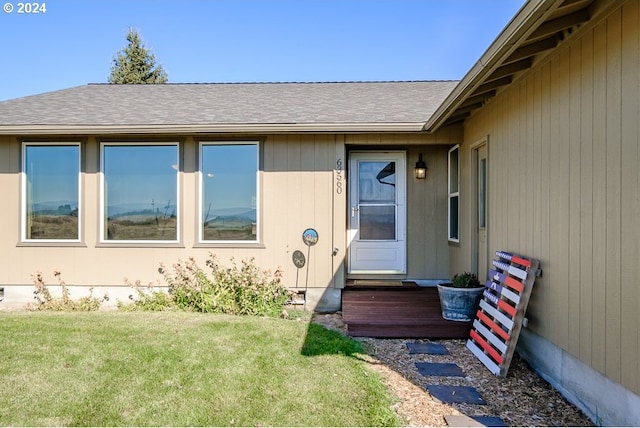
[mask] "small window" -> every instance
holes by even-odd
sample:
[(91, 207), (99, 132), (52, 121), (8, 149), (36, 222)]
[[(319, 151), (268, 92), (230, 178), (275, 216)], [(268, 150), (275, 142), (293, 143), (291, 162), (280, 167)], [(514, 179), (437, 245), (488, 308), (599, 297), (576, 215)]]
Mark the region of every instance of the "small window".
[(448, 240), (452, 242), (459, 242), (459, 164), (459, 144), (449, 150), (448, 155)]
[(54, 144), (27, 143), (23, 144), (23, 174), (22, 241), (80, 241), (79, 207), (80, 193), (80, 145), (76, 143), (58, 143)]
[(178, 240), (178, 180), (179, 158), (177, 143), (155, 144), (106, 143), (102, 144), (102, 242), (174, 242)]
[(201, 143), (200, 160), (201, 194), (201, 206), (200, 239), (206, 242), (258, 242), (257, 207), (258, 169), (258, 142), (232, 143), (223, 143)]
[(486, 208), (487, 185), (486, 181), (487, 177), (487, 162), (486, 158), (480, 159), (478, 170), (479, 168), (478, 175), (478, 226), (481, 228), (486, 228), (486, 216), (487, 206)]

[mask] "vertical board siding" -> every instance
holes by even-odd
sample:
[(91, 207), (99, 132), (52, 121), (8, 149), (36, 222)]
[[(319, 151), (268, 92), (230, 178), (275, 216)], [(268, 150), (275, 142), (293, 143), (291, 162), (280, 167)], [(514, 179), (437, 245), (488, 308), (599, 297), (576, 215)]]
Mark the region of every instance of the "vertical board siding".
[[(347, 244), (347, 190), (348, 186), (346, 169), (347, 161), (346, 149), (344, 142), (344, 135), (339, 135), (334, 137), (333, 143), (328, 154), (329, 160), (332, 164), (332, 181), (333, 185), (332, 189), (333, 201), (332, 210), (334, 218), (333, 237), (332, 243), (333, 285), (336, 288), (344, 288), (346, 275), (346, 264)], [(334, 256), (333, 250), (337, 250)]]
[[(569, 84), (570, 97), (569, 104), (569, 194), (569, 238), (568, 282), (569, 286), (568, 295), (568, 314), (580, 314), (580, 291), (582, 280), (580, 261), (580, 231), (582, 220), (580, 212), (581, 180), (580, 182), (581, 160), (581, 75), (580, 71), (581, 65), (581, 50), (579, 44), (569, 50), (570, 72), (572, 77)], [(568, 321), (568, 351), (575, 355), (580, 355), (580, 316), (569, 316)]]
[(593, 211), (594, 207), (593, 198), (593, 170), (594, 166), (593, 147), (593, 84), (593, 34), (589, 33), (581, 40), (582, 54), (581, 63), (582, 77), (581, 81), (582, 105), (580, 122), (581, 126), (581, 136), (580, 205), (581, 218), (580, 227), (580, 299), (579, 322), (580, 328), (579, 341), (580, 347), (578, 355), (581, 360), (587, 364), (592, 364), (592, 351), (591, 346), (593, 334), (593, 300), (594, 274), (598, 267), (593, 258)]
[[(333, 242), (333, 218), (332, 205), (334, 136), (296, 135), (270, 136), (265, 143), (264, 200), (263, 204), (265, 212), (264, 231), (265, 257), (270, 259), (272, 265), (281, 266), (284, 270), (284, 282), (291, 287), (296, 284), (297, 273), (299, 286), (305, 285), (307, 268), (309, 272), (309, 287), (327, 287), (333, 285), (332, 257), (331, 253)], [(318, 244), (308, 249), (302, 241), (302, 232), (307, 228), (315, 228), (319, 234)], [(305, 255), (310, 254), (306, 265), (299, 273), (292, 263), (291, 256), (296, 249), (302, 251)]]
[[(626, 2), (600, 22), (568, 41), (554, 53), (489, 102), (465, 123), (463, 153), (477, 140), (489, 134), (490, 193), (489, 246), (491, 251), (503, 248), (540, 259), (543, 273), (533, 294), (529, 310), (530, 328), (608, 377), (636, 393), (640, 393), (640, 312), (640, 148), (640, 2)], [(450, 252), (453, 267), (465, 253), (471, 253), (470, 230), (463, 230), (458, 250)], [(463, 206), (468, 206), (470, 183), (468, 176), (464, 176), (462, 186)]]
[[(550, 171), (551, 127), (550, 125), (551, 113), (550, 105), (551, 93), (550, 78), (551, 80), (550, 65), (546, 64), (541, 68), (540, 73), (542, 89), (541, 122), (541, 161), (542, 163), (540, 173), (540, 187), (541, 203), (535, 206), (540, 213), (541, 222), (539, 226), (538, 232), (540, 236), (540, 247), (536, 249), (540, 252), (533, 254), (548, 255), (550, 248), (550, 236), (548, 232), (552, 221), (550, 210), (551, 203), (548, 197), (551, 191), (552, 185), (549, 179)], [(538, 306), (540, 309), (538, 317), (541, 329), (548, 330), (550, 317), (551, 308), (547, 305), (543, 303)], [(544, 262), (549, 262), (548, 257)]]
[[(6, 197), (11, 194), (20, 195), (19, 174), (19, 157), (17, 156), (16, 149), (18, 145), (13, 142), (11, 137), (4, 136), (0, 136), (0, 188), (3, 192), (3, 197), (4, 206), (0, 213), (0, 236), (4, 237), (0, 241), (0, 260), (6, 261), (11, 259), (10, 257), (12, 248), (19, 239), (20, 219), (16, 213), (20, 213), (19, 201), (20, 197)], [(3, 272), (3, 276), (6, 276), (6, 272)]]
[(640, 281), (640, 273), (638, 262), (640, 231), (637, 222), (640, 217), (640, 173), (640, 153), (638, 141), (638, 118), (640, 114), (640, 80), (637, 73), (640, 68), (640, 33), (636, 30), (640, 24), (640, 2), (629, 2), (622, 10), (622, 34), (631, 34), (622, 40), (621, 61), (621, 132), (621, 230), (621, 308), (621, 377), (635, 390), (640, 389), (640, 376), (637, 357), (640, 353), (638, 338), (640, 319), (638, 308)]
[[(320, 171), (312, 175), (313, 183), (313, 191), (315, 196), (313, 208), (314, 215), (313, 222), (316, 226), (318, 230), (322, 232), (326, 245), (321, 247), (323, 252), (326, 247), (326, 258), (316, 254), (317, 261), (314, 272), (316, 277), (324, 278), (322, 282), (324, 286), (332, 286), (333, 282), (332, 255), (333, 243), (332, 239), (335, 213), (332, 209), (333, 195), (333, 166), (335, 163), (332, 158), (334, 136), (325, 135), (327, 136), (316, 136), (314, 143), (314, 149), (313, 158), (310, 167), (313, 171)], [(306, 201), (309, 195), (303, 195)]]
[(593, 256), (594, 268), (592, 272), (593, 284), (592, 331), (591, 347), (592, 351), (592, 367), (604, 373), (606, 349), (605, 312), (604, 303), (606, 299), (606, 268), (605, 264), (606, 256), (605, 242), (606, 238), (606, 163), (606, 104), (602, 102), (606, 97), (606, 22), (595, 28), (593, 32), (594, 36), (593, 57), (594, 62), (593, 95), (593, 116), (591, 117), (593, 134), (593, 156), (594, 162), (592, 166), (593, 180), (592, 188), (593, 196)]
[(607, 108), (606, 125), (606, 139), (607, 143), (606, 154), (606, 264), (606, 323), (605, 327), (606, 339), (606, 372), (613, 380), (620, 381), (620, 345), (621, 341), (620, 296), (620, 255), (620, 191), (621, 179), (620, 175), (621, 159), (621, 124), (620, 119), (621, 107), (620, 103), (621, 97), (621, 12), (619, 8), (607, 22), (607, 74), (606, 103)]

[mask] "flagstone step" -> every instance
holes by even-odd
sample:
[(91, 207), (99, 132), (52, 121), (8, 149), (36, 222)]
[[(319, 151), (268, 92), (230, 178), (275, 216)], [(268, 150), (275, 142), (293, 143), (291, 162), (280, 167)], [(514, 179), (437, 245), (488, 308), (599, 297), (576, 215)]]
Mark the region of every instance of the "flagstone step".
[(461, 368), (455, 363), (440, 363), (420, 362), (416, 362), (415, 365), (418, 370), (418, 372), (424, 376), (436, 376), (459, 377), (465, 377), (465, 375)]
[(426, 385), (425, 387), (430, 394), (436, 399), (446, 404), (459, 403), (482, 405), (487, 405), (486, 401), (483, 399), (475, 388), (467, 386), (439, 385)]
[(509, 426), (500, 418), (495, 416), (477, 416), (455, 415), (445, 415), (444, 417), (448, 426), (453, 427), (505, 427)]
[(449, 352), (444, 345), (437, 343), (425, 343), (416, 342), (412, 343), (407, 343), (406, 345), (409, 350), (409, 354), (418, 354), (441, 355), (449, 355)]

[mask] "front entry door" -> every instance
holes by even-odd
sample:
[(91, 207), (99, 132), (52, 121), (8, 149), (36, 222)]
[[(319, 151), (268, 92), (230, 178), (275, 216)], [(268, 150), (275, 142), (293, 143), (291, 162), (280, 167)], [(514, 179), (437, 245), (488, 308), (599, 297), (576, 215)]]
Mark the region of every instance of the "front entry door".
[(406, 164), (404, 152), (352, 152), (350, 156), (349, 183), (349, 250), (348, 273), (353, 274), (406, 274)]

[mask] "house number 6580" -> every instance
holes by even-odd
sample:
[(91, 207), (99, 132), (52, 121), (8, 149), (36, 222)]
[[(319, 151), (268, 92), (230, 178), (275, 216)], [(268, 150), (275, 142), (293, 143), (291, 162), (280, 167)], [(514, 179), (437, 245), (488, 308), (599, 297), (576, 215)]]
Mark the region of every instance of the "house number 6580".
[(343, 193), (342, 184), (343, 175), (342, 177), (343, 169), (343, 164), (342, 159), (338, 159), (336, 162), (336, 193), (339, 194)]

